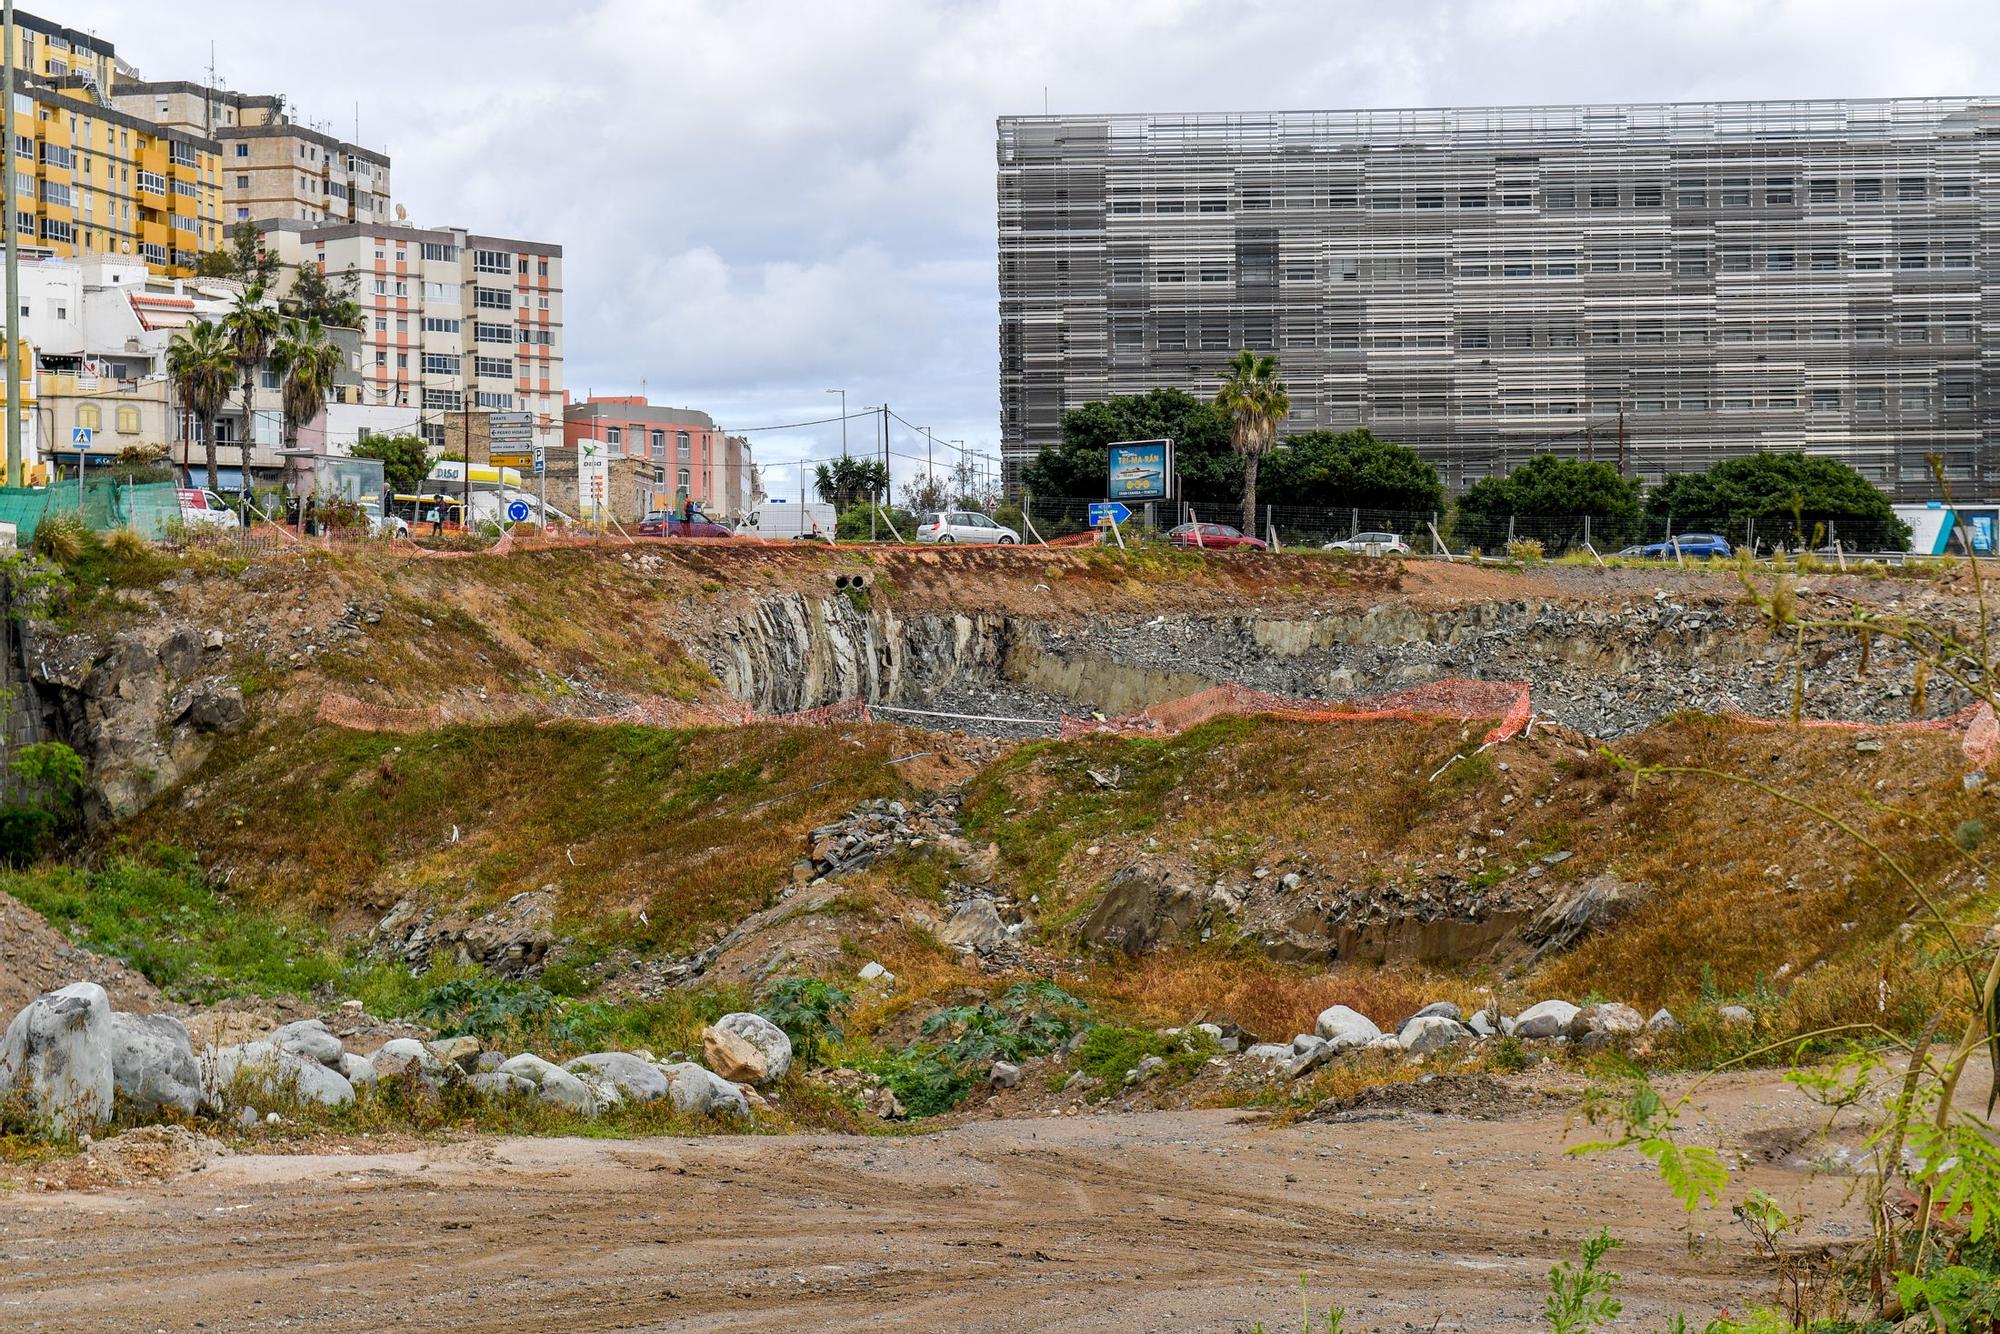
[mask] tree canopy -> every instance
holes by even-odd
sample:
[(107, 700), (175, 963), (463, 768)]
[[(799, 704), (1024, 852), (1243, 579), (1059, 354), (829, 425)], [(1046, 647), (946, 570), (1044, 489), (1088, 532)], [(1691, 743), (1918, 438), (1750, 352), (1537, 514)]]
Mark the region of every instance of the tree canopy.
[(1338, 433), (1316, 429), (1291, 436), (1264, 461), (1261, 488), (1266, 500), (1274, 504), (1434, 513), (1445, 508), (1445, 491), (1436, 469), (1407, 447), (1375, 437), (1367, 428)]
[(888, 467), (879, 459), (858, 457), (850, 455), (815, 467), (815, 490), (821, 499), (833, 504), (839, 513), (860, 500), (885, 495), (889, 479)]
[(1673, 474), (1648, 494), (1645, 506), (1649, 516), (1671, 520), (1676, 531), (1712, 528), (1736, 539), (1752, 520), (1759, 536), (1771, 541), (1812, 543), (1830, 520), (1837, 536), (1842, 525), (1851, 528), (1851, 540), (1876, 549), (1906, 549), (1909, 539), (1909, 528), (1895, 517), (1888, 498), (1854, 469), (1834, 459), (1789, 452), (1746, 455), (1719, 462), (1704, 472)]
[(356, 443), (351, 452), (353, 457), (364, 459), (378, 459), (383, 462), (385, 483), (392, 494), (413, 494), (419, 492), (431, 466), (428, 447), (420, 437), (412, 435), (373, 436)]
[[(1542, 454), (1502, 476), (1484, 478), (1471, 485), (1458, 499), (1458, 514), (1473, 521), (1472, 525), (1461, 524), (1460, 540), (1469, 540), (1479, 520), (1504, 520), (1510, 516), (1569, 521), (1557, 527), (1541, 525), (1525, 535), (1562, 544), (1580, 537), (1584, 515), (1589, 517), (1594, 540), (1601, 546), (1615, 546), (1637, 536), (1643, 511), (1638, 483), (1621, 475), (1614, 465)], [(1498, 540), (1497, 533), (1480, 537), (1481, 546)]]
[(1083, 404), (1064, 413), (1061, 423), (1062, 443), (1044, 449), (1023, 473), (1026, 489), (1036, 497), (1096, 499), (1105, 496), (1108, 486), (1108, 445), (1119, 441), (1164, 438), (1173, 439), (1183, 498), (1197, 505), (1231, 504), (1241, 499), (1243, 460), (1233, 450), (1228, 422), (1213, 405), (1176, 389), (1161, 389)]

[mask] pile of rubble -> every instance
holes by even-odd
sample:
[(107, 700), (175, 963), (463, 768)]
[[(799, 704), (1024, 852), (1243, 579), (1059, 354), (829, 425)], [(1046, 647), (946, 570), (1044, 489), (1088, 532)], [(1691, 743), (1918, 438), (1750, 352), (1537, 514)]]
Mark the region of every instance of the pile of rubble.
[(793, 865), (793, 881), (801, 885), (820, 878), (862, 869), (895, 850), (940, 845), (964, 857), (971, 854), (958, 820), (959, 800), (954, 795), (920, 804), (891, 799), (865, 801), (840, 820), (815, 828), (808, 833), (808, 852)]
[(407, 897), (397, 902), (375, 929), (372, 946), (376, 954), (401, 958), (413, 973), (421, 973), (439, 956), (462, 965), (480, 965), (501, 976), (516, 978), (533, 974), (541, 968), (554, 941), (555, 887), (551, 885), (514, 895), (500, 907), (471, 919), (447, 915)]
[(173, 1115), (228, 1118), (248, 1127), (261, 1120), (257, 1105), (311, 1103), (338, 1108), (370, 1095), (384, 1081), (393, 1081), (407, 1094), (432, 1095), (459, 1085), (487, 1097), (536, 1099), (595, 1117), (625, 1103), (668, 1101), (676, 1112), (746, 1121), (768, 1104), (757, 1088), (783, 1079), (793, 1063), (791, 1042), (782, 1029), (758, 1014), (727, 1014), (703, 1031), (703, 1061), (656, 1060), (649, 1051), (591, 1053), (559, 1065), (534, 1054), (487, 1050), (476, 1037), (390, 1039), (368, 1055), (349, 1050), (321, 1019), (290, 1022), (255, 1040), (196, 1049), (185, 1024), (172, 1016), (114, 1011), (101, 987), (84, 981), (44, 994), (19, 1011), (0, 1040), (0, 1102), (17, 1101), (40, 1126), (56, 1137), (74, 1137), (103, 1127), (121, 1105), (145, 1117)]

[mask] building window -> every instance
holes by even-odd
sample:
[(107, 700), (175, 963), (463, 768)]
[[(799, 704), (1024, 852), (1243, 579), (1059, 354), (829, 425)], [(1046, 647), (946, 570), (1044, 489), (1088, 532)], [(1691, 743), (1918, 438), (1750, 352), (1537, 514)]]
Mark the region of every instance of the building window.
[(494, 309), (512, 309), (512, 293), (504, 290), (497, 290), (478, 286), (475, 290), (475, 304), (477, 308)]
[(1899, 257), (1899, 270), (1921, 270), (1927, 267), (1928, 257), (1924, 246), (1919, 243), (1912, 245), (1905, 245)]
[(1480, 350), (1490, 348), (1490, 332), (1485, 329), (1467, 329), (1460, 334), (1460, 348), (1470, 350)]
[(1459, 197), (1459, 207), (1469, 209), (1483, 209), (1488, 207), (1488, 195), (1483, 191), (1463, 191)]
[(448, 375), (457, 376), (461, 370), (461, 357), (452, 354), (425, 352), (422, 356), (422, 370), (423, 374)]
[(1855, 406), (1857, 411), (1868, 412), (1883, 412), (1885, 407), (1885, 391), (1878, 387), (1866, 387), (1855, 390)]
[(1555, 251), (1550, 254), (1546, 271), (1548, 276), (1553, 277), (1575, 276), (1578, 272), (1574, 252), (1566, 251)]
[(1794, 201), (1795, 196), (1791, 178), (1768, 178), (1766, 185), (1766, 205), (1791, 205)]
[(495, 358), (478, 355), (475, 359), (475, 373), (478, 377), (511, 379), (514, 375), (514, 362), (508, 358)]
[(1698, 179), (1684, 179), (1678, 182), (1676, 189), (1677, 208), (1701, 208), (1706, 206), (1706, 196), (1705, 183)]
[(1816, 412), (1829, 412), (1838, 411), (1840, 406), (1840, 397), (1838, 389), (1828, 388), (1816, 388), (1811, 391), (1811, 409)]
[(516, 331), (513, 326), (480, 322), (475, 322), (474, 342), (494, 344), (513, 344), (516, 340)]
[(1573, 210), (1576, 205), (1576, 194), (1574, 188), (1569, 186), (1551, 186), (1544, 189), (1544, 206), (1552, 210)]
[(1790, 249), (1774, 249), (1767, 252), (1765, 266), (1767, 272), (1789, 272), (1795, 269), (1795, 255)]
[(1853, 198), (1855, 202), (1880, 202), (1882, 198), (1882, 184), (1880, 178), (1855, 178), (1853, 185)]
[(1634, 187), (1633, 196), (1633, 204), (1635, 208), (1657, 208), (1663, 206), (1663, 187), (1656, 185), (1639, 185)]
[(686, 431), (679, 431), (676, 435), (676, 458), (678, 462), (687, 463), (691, 461), (691, 440), (690, 433)]
[(1838, 201), (1838, 183), (1835, 179), (1817, 178), (1810, 181), (1808, 185), (1808, 201), (1814, 203), (1832, 203)]
[(1684, 248), (1676, 251), (1676, 271), (1683, 274), (1705, 274), (1708, 266), (1705, 252), (1700, 249)]
[(1749, 178), (1724, 178), (1721, 183), (1721, 206), (1726, 207), (1749, 207), (1750, 201)]
[(1923, 177), (1904, 177), (1899, 179), (1897, 189), (1897, 197), (1899, 201), (1911, 202), (1924, 200), (1927, 196), (1927, 183)]
[(651, 458), (657, 463), (664, 463), (666, 458), (665, 447), (665, 432), (659, 429), (655, 429), (650, 432), (650, 450)]
[(1970, 177), (1947, 177), (1940, 180), (1938, 194), (1941, 199), (1970, 199), (1973, 193)]
[(101, 412), (98, 405), (85, 403), (77, 407), (77, 426), (94, 431), (101, 429)]
[(126, 435), (137, 434), (140, 430), (140, 413), (136, 407), (122, 406), (117, 409), (116, 418), (116, 429), (118, 433)]
[(1833, 271), (1839, 268), (1839, 257), (1837, 252), (1831, 251), (1815, 251), (1810, 253), (1809, 264), (1812, 271)]
[(612, 426), (605, 429), (605, 441), (607, 445), (618, 446), (622, 445), (623, 436), (622, 427)]
[[(455, 318), (433, 317), (426, 316), (422, 320), (422, 328), (424, 332), (437, 333), (456, 334), (460, 333), (462, 326), (461, 320)], [(383, 321), (378, 320), (377, 325), (379, 330)], [(399, 320), (399, 326), (403, 322)]]
[(512, 256), (506, 252), (480, 249), (474, 249), (474, 272), (486, 273), (511, 274), (514, 270)]
[(421, 396), (421, 405), (424, 409), (434, 411), (462, 411), (464, 407), (463, 393), (459, 390), (424, 387)]
[(496, 410), (512, 410), (515, 405), (514, 395), (510, 392), (478, 391), (476, 395), (476, 405), (481, 408)]
[(680, 493), (691, 494), (691, 470), (686, 468), (682, 468), (677, 471), (677, 486)]
[[(459, 249), (455, 244), (431, 242), (423, 242), (421, 246), (421, 256), (425, 261), (444, 262), (456, 262), (460, 255)], [(377, 258), (381, 258), (381, 252), (377, 251)]]

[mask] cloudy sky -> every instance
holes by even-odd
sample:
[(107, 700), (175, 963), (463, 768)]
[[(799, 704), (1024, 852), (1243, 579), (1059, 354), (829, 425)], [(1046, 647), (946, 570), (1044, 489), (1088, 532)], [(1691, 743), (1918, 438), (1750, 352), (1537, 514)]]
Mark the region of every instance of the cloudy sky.
[[(712, 412), (726, 427), (746, 428), (829, 415), (843, 386), (851, 409), (886, 401), (907, 420), (990, 455), (997, 448), (994, 117), (1052, 111), (1206, 111), (1548, 102), (2000, 93), (2000, 5), (1990, 0), (1695, 0), (1418, 0), (1284, 3), (1117, 0), (735, 0), (487, 0), (475, 5), (373, 0), (183, 0), (171, 26), (141, 0), (27, 0), (31, 12), (106, 36), (151, 79), (204, 78), (211, 52), (225, 87), (287, 93), (298, 116), (351, 137), (358, 103), (361, 141), (392, 154), (396, 198), (415, 221), (560, 242), (566, 249), (568, 383), (575, 394), (635, 392)], [(840, 451), (838, 426), (754, 436), (766, 464)], [(895, 451), (920, 457), (924, 444), (897, 426)]]

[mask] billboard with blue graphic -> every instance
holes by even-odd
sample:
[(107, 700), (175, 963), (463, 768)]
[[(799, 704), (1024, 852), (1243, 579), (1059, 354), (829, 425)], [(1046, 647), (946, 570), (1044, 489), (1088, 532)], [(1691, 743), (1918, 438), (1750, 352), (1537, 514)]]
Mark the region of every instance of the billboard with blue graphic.
[(1116, 501), (1166, 500), (1172, 498), (1172, 440), (1159, 439), (1114, 443), (1109, 448), (1109, 473), (1107, 498)]

